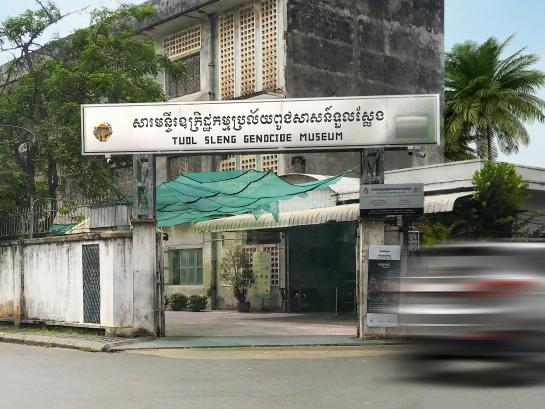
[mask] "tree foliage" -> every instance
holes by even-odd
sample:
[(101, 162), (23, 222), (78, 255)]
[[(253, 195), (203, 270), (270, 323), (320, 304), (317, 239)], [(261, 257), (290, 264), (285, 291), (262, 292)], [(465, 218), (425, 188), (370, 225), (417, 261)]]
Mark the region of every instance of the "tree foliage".
[(449, 224), (438, 222), (424, 222), (415, 224), (414, 228), (422, 234), (421, 242), (425, 246), (429, 246), (442, 244), (446, 244), (453, 239), (454, 232), (459, 226), (463, 224), (463, 221), (459, 220)]
[(487, 161), (482, 169), (475, 172), (472, 182), (475, 192), (470, 196), (462, 199), (456, 204), (451, 219), (438, 221), (424, 220), (412, 226), (422, 234), (422, 244), (427, 245), (445, 244), (452, 240), (461, 239), (473, 239), (510, 238), (523, 236), (536, 237), (541, 236), (545, 228), (539, 228), (532, 232), (528, 229), (528, 225), (543, 217), (544, 211), (528, 211), (523, 208), (530, 196), (528, 190), (528, 184), (516, 170), (514, 165), (506, 163)]
[(240, 245), (227, 249), (226, 254), (223, 256), (220, 267), (220, 275), (222, 280), (230, 284), (233, 288), (233, 294), (237, 301), (241, 303), (246, 302), (248, 291), (255, 282), (255, 277), (250, 265), (250, 261), (248, 255)]
[(528, 186), (527, 182), (518, 174), (514, 165), (505, 163), (496, 163), (488, 161), (481, 170), (477, 171), (473, 178), (474, 194), (460, 209), (460, 213), (465, 223), (466, 234), (473, 238), (509, 238), (519, 235), (522, 227), (523, 204), (529, 199)]
[[(167, 100), (162, 88), (155, 78), (164, 70), (176, 78), (184, 75), (183, 65), (157, 53), (153, 41), (134, 32), (134, 21), (150, 17), (154, 12), (153, 5), (123, 6), (114, 11), (103, 9), (93, 11), (90, 26), (40, 48), (37, 42), (44, 30), (61, 19), (62, 15), (53, 3), (48, 2), (35, 11), (28, 10), (19, 16), (6, 19), (0, 26), (0, 42), (5, 49), (15, 50), (14, 60), (8, 64), (2, 85), (4, 91), (0, 97), (0, 123), (20, 126), (29, 130), (0, 127), (2, 156), (8, 158), (14, 171), (12, 178), (20, 183), (22, 173), (28, 200), (36, 196), (36, 186), (43, 182), (47, 187), (45, 195), (56, 199), (58, 192), (70, 190), (89, 198), (105, 196), (115, 188), (115, 170), (108, 166), (101, 157), (81, 157), (80, 134), (80, 105), (88, 103), (150, 102)], [(124, 163), (131, 165), (125, 158)]]
[(462, 160), (477, 157), (493, 160), (499, 151), (508, 154), (517, 152), (520, 145), (527, 145), (530, 140), (524, 124), (536, 120), (545, 122), (545, 101), (536, 95), (537, 90), (545, 84), (545, 73), (533, 68), (539, 58), (533, 54), (525, 54), (522, 49), (504, 58), (502, 57), (513, 36), (502, 42), (492, 37), (481, 44), (471, 41), (456, 44), (446, 55), (445, 68), (445, 157), (450, 160)]

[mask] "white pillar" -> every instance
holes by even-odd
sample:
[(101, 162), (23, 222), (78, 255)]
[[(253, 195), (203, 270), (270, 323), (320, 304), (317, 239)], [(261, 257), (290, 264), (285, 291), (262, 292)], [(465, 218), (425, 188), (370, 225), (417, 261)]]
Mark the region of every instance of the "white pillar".
[(155, 285), (156, 269), (156, 234), (155, 221), (150, 219), (132, 219), (133, 233), (133, 245), (132, 252), (133, 274), (133, 327), (136, 334), (140, 333), (155, 336), (157, 327), (156, 318), (156, 289)]

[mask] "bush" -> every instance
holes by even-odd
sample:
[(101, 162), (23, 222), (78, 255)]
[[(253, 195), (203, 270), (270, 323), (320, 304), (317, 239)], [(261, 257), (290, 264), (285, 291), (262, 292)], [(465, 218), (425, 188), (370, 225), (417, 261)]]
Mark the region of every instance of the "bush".
[(207, 297), (204, 295), (192, 295), (189, 299), (189, 308), (193, 311), (201, 311), (205, 309), (207, 305)]
[(188, 297), (181, 293), (174, 293), (176, 294), (172, 294), (169, 298), (169, 303), (173, 311), (180, 311), (184, 309), (188, 304), (189, 299), (188, 298)]

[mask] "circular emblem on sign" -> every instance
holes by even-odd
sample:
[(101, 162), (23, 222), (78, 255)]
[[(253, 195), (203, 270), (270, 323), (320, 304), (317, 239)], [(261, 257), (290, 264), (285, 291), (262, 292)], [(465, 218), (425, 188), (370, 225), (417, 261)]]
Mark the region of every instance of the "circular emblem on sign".
[(110, 124), (106, 122), (102, 122), (95, 126), (94, 128), (93, 135), (101, 142), (105, 142), (111, 137), (112, 133), (112, 128)]

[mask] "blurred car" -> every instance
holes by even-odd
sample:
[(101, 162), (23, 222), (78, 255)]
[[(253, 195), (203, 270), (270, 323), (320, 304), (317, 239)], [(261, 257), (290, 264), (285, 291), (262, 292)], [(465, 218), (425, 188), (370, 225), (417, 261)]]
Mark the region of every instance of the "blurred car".
[(545, 243), (459, 243), (425, 249), (409, 261), (408, 274), (401, 284), (400, 322), (403, 334), (414, 343), (413, 355), (423, 358), (484, 358), (519, 359), (545, 352)]

